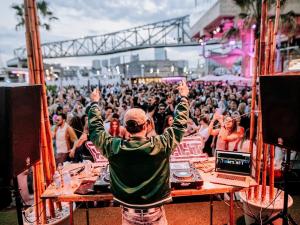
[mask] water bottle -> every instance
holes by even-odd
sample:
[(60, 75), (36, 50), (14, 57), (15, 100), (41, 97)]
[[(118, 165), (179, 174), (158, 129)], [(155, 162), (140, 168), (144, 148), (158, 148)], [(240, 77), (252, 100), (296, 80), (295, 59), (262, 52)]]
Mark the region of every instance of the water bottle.
[(53, 180), (56, 188), (61, 188), (61, 177), (58, 171), (55, 171), (54, 175), (53, 176)]
[(62, 175), (63, 179), (64, 186), (63, 189), (65, 190), (63, 190), (65, 194), (70, 194), (72, 193), (71, 182), (71, 177), (69, 172), (67, 171), (65, 171), (65, 173), (64, 171)]

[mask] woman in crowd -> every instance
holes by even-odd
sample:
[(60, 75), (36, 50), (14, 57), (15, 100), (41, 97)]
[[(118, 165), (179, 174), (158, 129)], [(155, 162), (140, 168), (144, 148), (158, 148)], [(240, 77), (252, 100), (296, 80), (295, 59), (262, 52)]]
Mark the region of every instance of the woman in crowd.
[(189, 118), (187, 123), (187, 127), (186, 131), (184, 135), (185, 137), (197, 134), (199, 130), (199, 128), (194, 122), (191, 118)]
[(108, 132), (111, 136), (116, 137), (125, 138), (126, 134), (125, 128), (121, 126), (119, 120), (115, 118), (112, 118), (111, 122), (110, 123), (109, 131)]
[[(217, 111), (214, 115), (212, 120), (209, 125), (209, 134), (217, 137), (216, 146), (216, 150), (230, 150), (229, 147), (229, 143), (235, 141), (240, 138), (240, 134), (237, 131), (237, 125), (236, 121), (229, 116), (226, 116), (220, 115)], [(217, 120), (220, 124), (220, 128), (214, 128), (214, 125)]]
[(169, 116), (166, 116), (163, 127), (164, 133), (165, 131), (168, 127), (171, 127), (174, 121), (174, 119), (172, 115), (167, 115)]
[(234, 111), (236, 112), (233, 112), (231, 116), (234, 121), (235, 119), (237, 126), (237, 133), (239, 134), (239, 138), (235, 141), (230, 142), (229, 145), (229, 150), (237, 151), (238, 149), (238, 145), (243, 137), (244, 137), (245, 131), (245, 129), (241, 126), (240, 125), (241, 117), (238, 111)]

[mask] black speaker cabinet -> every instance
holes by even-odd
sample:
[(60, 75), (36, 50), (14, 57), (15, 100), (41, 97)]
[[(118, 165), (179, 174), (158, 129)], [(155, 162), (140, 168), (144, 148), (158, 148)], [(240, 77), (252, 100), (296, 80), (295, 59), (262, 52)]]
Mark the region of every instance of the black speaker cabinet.
[(41, 85), (21, 86), (17, 86), (0, 86), (0, 163), (0, 177), (4, 182), (9, 180), (23, 171), (27, 168), (26, 164), (26, 160), (30, 159), (31, 164), (39, 160), (40, 156), (40, 130), (41, 108)]
[(282, 146), (290, 150), (300, 151), (300, 74), (295, 76), (286, 75), (284, 76), (260, 76), (260, 83), (261, 109), (262, 111), (262, 123), (263, 139), (265, 143)]

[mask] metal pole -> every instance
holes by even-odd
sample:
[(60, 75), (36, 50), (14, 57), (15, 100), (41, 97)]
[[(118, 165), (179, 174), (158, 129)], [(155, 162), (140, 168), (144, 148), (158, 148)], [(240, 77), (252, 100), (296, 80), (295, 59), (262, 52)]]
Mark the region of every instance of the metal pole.
[(22, 205), (20, 193), (19, 188), (17, 177), (15, 176), (13, 179), (14, 188), (14, 192), (15, 196), (16, 206), (18, 222), (19, 225), (23, 225), (22, 209), (23, 205)]

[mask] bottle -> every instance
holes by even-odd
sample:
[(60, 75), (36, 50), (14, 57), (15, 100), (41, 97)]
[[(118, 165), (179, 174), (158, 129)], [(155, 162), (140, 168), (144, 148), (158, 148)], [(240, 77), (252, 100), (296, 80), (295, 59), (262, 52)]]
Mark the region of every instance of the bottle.
[(58, 171), (55, 171), (54, 175), (53, 176), (53, 181), (55, 185), (56, 188), (61, 188), (61, 177)]
[(63, 190), (65, 194), (71, 194), (73, 192), (71, 186), (71, 176), (69, 172), (68, 171), (64, 171), (62, 175), (63, 179), (64, 186), (63, 187), (64, 190)]

